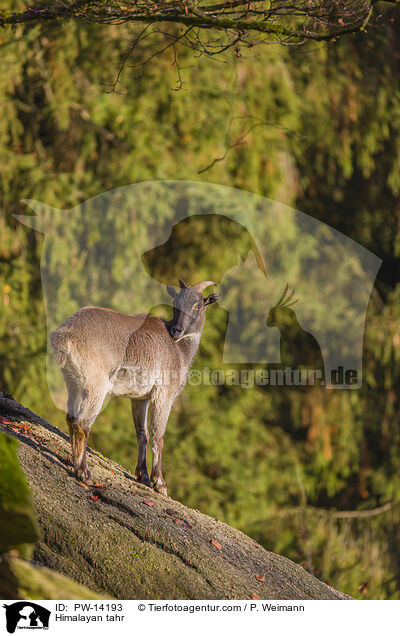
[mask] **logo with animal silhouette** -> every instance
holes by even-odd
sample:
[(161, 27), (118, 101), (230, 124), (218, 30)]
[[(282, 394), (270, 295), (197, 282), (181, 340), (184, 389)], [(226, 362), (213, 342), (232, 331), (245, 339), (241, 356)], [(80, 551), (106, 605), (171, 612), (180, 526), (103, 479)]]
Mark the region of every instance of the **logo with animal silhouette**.
[(6, 628), (8, 633), (13, 634), (18, 629), (48, 629), (51, 612), (47, 609), (37, 604), (30, 601), (19, 601), (9, 605), (5, 604), (2, 606), (5, 608), (6, 620)]
[(266, 321), (267, 326), (271, 328), (277, 328), (280, 334), (280, 362), (283, 367), (293, 369), (313, 370), (318, 373), (318, 376), (324, 384), (324, 361), (320, 346), (317, 340), (313, 334), (303, 329), (300, 324), (293, 306), (299, 303), (300, 299), (295, 297), (295, 290), (289, 291), (289, 286), (287, 283), (282, 294), (274, 306), (270, 309)]

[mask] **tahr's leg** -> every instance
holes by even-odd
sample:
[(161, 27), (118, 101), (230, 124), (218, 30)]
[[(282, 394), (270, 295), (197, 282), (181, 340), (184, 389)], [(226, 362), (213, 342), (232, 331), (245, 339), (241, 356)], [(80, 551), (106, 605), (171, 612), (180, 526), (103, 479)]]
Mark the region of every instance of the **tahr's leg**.
[(89, 390), (88, 388), (82, 389), (78, 383), (71, 377), (67, 375), (66, 380), (68, 392), (68, 412), (66, 418), (69, 428), (74, 470), (76, 477), (85, 481), (90, 481), (90, 473), (87, 464), (86, 456), (87, 442), (92, 426), (101, 409), (105, 397), (107, 393), (107, 384), (100, 378)]
[(136, 469), (136, 476), (139, 482), (151, 487), (150, 477), (148, 473), (146, 457), (147, 455), (147, 447), (149, 436), (147, 429), (147, 416), (149, 401), (147, 400), (137, 400), (131, 399), (132, 413), (136, 431), (138, 447), (138, 459)]
[(171, 404), (165, 403), (162, 399), (152, 402), (150, 422), (150, 427), (151, 445), (153, 457), (151, 480), (155, 491), (167, 495), (167, 490), (166, 483), (162, 474), (162, 452), (164, 440), (164, 435), (171, 407)]
[(66, 418), (69, 428), (72, 451), (72, 455), (74, 470), (76, 477), (85, 481), (90, 481), (90, 471), (88, 470), (86, 456), (87, 441), (89, 436), (91, 426), (87, 427), (84, 422), (79, 421), (69, 414), (67, 414)]

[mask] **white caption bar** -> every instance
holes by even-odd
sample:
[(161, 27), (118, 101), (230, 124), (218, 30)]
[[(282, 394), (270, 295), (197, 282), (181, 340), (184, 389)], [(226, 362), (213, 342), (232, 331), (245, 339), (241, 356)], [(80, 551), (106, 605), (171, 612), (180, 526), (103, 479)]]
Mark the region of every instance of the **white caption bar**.
[(0, 621), (1, 634), (14, 634), (18, 636), (33, 636), (30, 632), (36, 631), (35, 636), (45, 636), (67, 634), (91, 636), (111, 633), (115, 636), (131, 636), (143, 630), (159, 628), (173, 634), (194, 633), (207, 633), (203, 630), (212, 630), (212, 634), (223, 634), (228, 630), (251, 630), (255, 634), (291, 632), (301, 636), (320, 636), (322, 631), (325, 636), (335, 636), (339, 633), (361, 633), (366, 636), (389, 631), (397, 624), (400, 607), (400, 601), (271, 601), (259, 600), (237, 601), (158, 601), (154, 600), (104, 601), (10, 601), (1, 602)]

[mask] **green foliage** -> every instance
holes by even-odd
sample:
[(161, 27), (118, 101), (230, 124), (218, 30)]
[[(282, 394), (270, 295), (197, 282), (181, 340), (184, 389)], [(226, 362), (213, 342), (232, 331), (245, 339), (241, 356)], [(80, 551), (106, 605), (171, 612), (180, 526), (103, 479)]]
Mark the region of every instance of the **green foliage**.
[[(65, 430), (64, 414), (52, 404), (46, 381), (46, 319), (40, 280), (41, 234), (17, 224), (10, 212), (27, 213), (20, 199), (36, 199), (60, 209), (72, 208), (102, 191), (135, 182), (159, 179), (201, 180), (238, 187), (293, 205), (352, 237), (384, 260), (369, 306), (364, 340), (363, 387), (356, 391), (265, 390), (222, 386), (188, 386), (175, 405), (167, 430), (164, 458), (165, 472), (171, 496), (250, 533), (266, 547), (301, 562), (335, 587), (360, 598), (400, 598), (399, 540), (400, 440), (397, 418), (400, 396), (399, 234), (398, 211), (400, 144), (398, 56), (400, 40), (394, 26), (325, 46), (314, 44), (305, 49), (270, 48), (243, 56), (193, 60), (189, 51), (179, 51), (184, 87), (176, 92), (177, 74), (169, 51), (141, 69), (153, 49), (146, 39), (134, 50), (127, 66), (114, 93), (104, 90), (114, 83), (123, 53), (133, 34), (132, 28), (60, 23), (2, 31), (0, 83), (1, 231), (0, 258), (0, 387)], [(73, 286), (55, 289), (61, 319), (76, 310), (89, 289), (95, 302), (134, 312), (136, 273), (130, 251), (132, 232), (138, 229), (133, 209), (128, 230), (117, 215), (71, 219), (67, 238), (78, 237), (70, 252), (50, 248), (45, 255), (61, 278), (68, 267)], [(136, 446), (128, 401), (113, 399), (97, 420), (89, 443), (102, 452), (133, 470)], [(210, 261), (218, 271), (225, 271), (229, 255), (223, 248), (206, 250), (193, 239), (190, 259), (181, 257), (190, 233), (182, 232), (170, 259), (188, 280), (209, 278)], [(227, 317), (223, 307), (210, 308), (195, 368), (219, 368)], [(87, 288), (80, 288), (80, 272), (91, 267), (90, 257), (113, 263), (103, 287), (118, 290), (110, 300), (97, 295), (100, 281), (86, 280)], [(152, 188), (154, 227), (170, 218), (169, 202), (160, 199)], [(377, 516), (336, 518), (335, 510), (368, 511), (391, 501), (395, 504)], [(208, 228), (217, 246), (224, 235), (245, 249), (247, 239), (222, 226)], [(299, 244), (294, 233), (286, 256), (289, 262), (313, 247)], [(90, 252), (104, 231), (110, 237), (106, 253)], [(250, 281), (243, 303), (249, 307), (258, 291), (257, 281)], [(204, 218), (195, 220), (189, 236), (204, 233)], [(151, 264), (161, 279), (166, 266), (162, 260)], [(280, 237), (277, 227), (270, 240), (279, 251)], [(246, 339), (258, 339), (254, 326), (249, 324)], [(126, 280), (126, 294), (119, 289)]]

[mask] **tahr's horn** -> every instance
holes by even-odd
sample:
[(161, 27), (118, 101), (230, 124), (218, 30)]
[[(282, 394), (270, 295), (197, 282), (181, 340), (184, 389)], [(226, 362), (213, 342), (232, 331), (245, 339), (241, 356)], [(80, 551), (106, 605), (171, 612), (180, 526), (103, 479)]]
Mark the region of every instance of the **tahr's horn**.
[(202, 294), (203, 290), (212, 285), (216, 286), (216, 283), (213, 281), (207, 280), (209, 281), (203, 281), (196, 284), (192, 287), (198, 292)]

